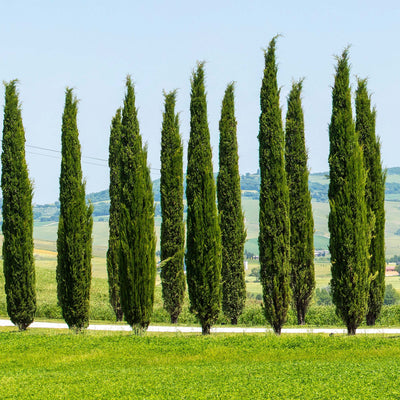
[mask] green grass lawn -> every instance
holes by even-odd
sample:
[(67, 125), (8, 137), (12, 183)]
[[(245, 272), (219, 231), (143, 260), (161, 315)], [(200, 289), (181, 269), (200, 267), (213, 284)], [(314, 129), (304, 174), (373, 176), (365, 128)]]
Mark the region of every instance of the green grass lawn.
[(398, 383), (398, 372), (400, 368), (400, 337), (356, 337), (312, 335), (274, 337), (274, 335), (214, 335), (210, 337), (202, 337), (198, 335), (147, 335), (143, 338), (121, 333), (88, 333), (77, 335), (66, 332), (58, 332), (30, 330), (22, 333), (3, 328), (0, 332), (2, 347), (0, 362), (0, 399), (394, 399), (400, 397), (400, 387)]

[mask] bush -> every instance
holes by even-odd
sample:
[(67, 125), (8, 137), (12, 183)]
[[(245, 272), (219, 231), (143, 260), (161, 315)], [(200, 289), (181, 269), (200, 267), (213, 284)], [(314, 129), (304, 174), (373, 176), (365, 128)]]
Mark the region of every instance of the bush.
[(248, 275), (251, 276), (255, 277), (255, 282), (260, 282), (260, 268), (258, 267), (256, 267), (251, 269), (251, 273)]
[(305, 321), (306, 325), (321, 326), (336, 326), (334, 325), (342, 326), (343, 323), (340, 318), (336, 315), (335, 310), (335, 306), (331, 305), (316, 305), (311, 307), (310, 307), (305, 317)]
[(400, 299), (400, 294), (393, 288), (392, 284), (388, 284), (390, 285), (386, 285), (385, 290), (384, 301), (384, 305), (394, 305), (398, 303)]
[(382, 310), (381, 308), (381, 313), (376, 322), (376, 325), (387, 326), (399, 326), (400, 324), (400, 305), (383, 305)]
[(315, 292), (316, 304), (320, 306), (324, 306), (323, 305), (327, 306), (332, 305), (332, 299), (329, 286), (328, 287), (320, 289), (318, 287)]

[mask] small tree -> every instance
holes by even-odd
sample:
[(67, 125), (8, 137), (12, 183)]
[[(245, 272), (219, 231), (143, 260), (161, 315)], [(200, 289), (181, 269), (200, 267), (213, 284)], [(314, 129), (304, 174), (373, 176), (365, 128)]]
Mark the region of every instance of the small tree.
[(210, 334), (210, 328), (217, 318), (220, 310), (221, 292), (221, 235), (218, 220), (212, 162), (212, 156), (207, 117), (207, 108), (204, 81), (204, 63), (199, 63), (191, 81), (190, 126), (190, 136), (188, 150), (188, 160), (186, 181), (187, 213), (187, 247), (186, 254), (187, 278), (191, 310), (198, 318), (202, 326), (203, 335)]
[(371, 109), (371, 101), (368, 92), (366, 79), (359, 79), (356, 94), (356, 131), (363, 149), (365, 167), (367, 174), (365, 192), (367, 207), (367, 216), (369, 221), (371, 221), (371, 240), (369, 248), (370, 259), (369, 262), (369, 273), (373, 278), (370, 285), (368, 301), (368, 311), (366, 317), (367, 325), (374, 325), (376, 320), (380, 314), (381, 308), (384, 300), (385, 288), (385, 212), (384, 207), (385, 185), (385, 173), (382, 168), (379, 139), (375, 136), (375, 109)]
[(305, 317), (315, 286), (314, 257), (313, 232), (314, 227), (311, 203), (311, 197), (308, 185), (307, 153), (305, 144), (303, 111), (301, 101), (302, 80), (293, 84), (288, 99), (288, 108), (286, 118), (286, 168), (289, 190), (290, 208), (290, 250), (291, 284), (294, 308), (297, 312), (298, 325), (304, 325)]
[(27, 166), (25, 158), (25, 134), (22, 121), (21, 112), (16, 85), (18, 81), (14, 80), (5, 84), (5, 99), (2, 146), (2, 170), (1, 181), (3, 196), (3, 203), (2, 207), (3, 217), (2, 231), (4, 236), (4, 240), (2, 249), (7, 312), (12, 322), (21, 330), (25, 330), (33, 321), (36, 309), (35, 274), (33, 251), (33, 223), (32, 200), (32, 185), (29, 179)]
[(222, 104), (221, 118), (219, 124), (220, 135), (219, 150), (219, 171), (217, 179), (218, 209), (220, 217), (220, 222), (222, 245), (222, 308), (224, 312), (230, 319), (232, 324), (236, 325), (245, 305), (246, 295), (244, 264), (244, 244), (246, 237), (241, 201), (240, 179), (238, 161), (238, 149), (236, 131), (236, 124), (234, 105), (234, 84), (232, 83), (227, 86)]
[(289, 195), (286, 177), (284, 154), (284, 138), (279, 101), (279, 92), (277, 84), (277, 68), (275, 58), (275, 49), (277, 37), (273, 37), (265, 54), (265, 67), (260, 96), (261, 108), (261, 113), (259, 121), (259, 157), (261, 181), (260, 187), (259, 236), (259, 248), (261, 281), (263, 289), (264, 312), (267, 320), (272, 326), (276, 334), (280, 334), (282, 325), (285, 323), (290, 302), (290, 272), (289, 259), (290, 237), (289, 208)]
[(162, 266), (161, 270), (162, 292), (164, 307), (170, 315), (172, 323), (177, 323), (178, 317), (181, 311), (185, 292), (184, 255), (183, 188), (183, 146), (179, 131), (179, 119), (175, 112), (176, 91), (165, 94), (165, 110), (163, 116), (161, 147), (161, 173), (160, 186), (162, 219), (160, 240), (161, 244), (161, 254)]
[(348, 48), (338, 60), (334, 85), (332, 95), (332, 115), (329, 127), (330, 151), (329, 157), (330, 175), (329, 192), (330, 212), (328, 222), (330, 234), (331, 271), (332, 275), (331, 284), (333, 302), (336, 307), (336, 313), (346, 324), (349, 335), (353, 335), (366, 314), (369, 289), (369, 268), (368, 264), (369, 230), (366, 213), (365, 186), (366, 175), (361, 147), (356, 134), (352, 115), (349, 79)]
[(89, 304), (91, 279), (92, 229), (93, 222), (91, 205), (87, 206), (85, 200), (85, 185), (82, 180), (81, 159), (81, 153), (76, 119), (77, 115), (77, 100), (73, 95), (72, 89), (67, 88), (66, 92), (64, 113), (62, 119), (62, 154), (59, 197), (60, 207), (57, 242), (57, 288), (58, 300), (62, 310), (63, 317), (70, 328), (79, 331), (89, 325)]
[(120, 175), (121, 195), (119, 262), (119, 277), (121, 304), (125, 319), (137, 335), (147, 329), (151, 318), (153, 306), (156, 271), (155, 254), (154, 207), (152, 185), (149, 168), (147, 164), (147, 149), (142, 147), (142, 142), (139, 130), (135, 100), (134, 88), (130, 77), (128, 75), (126, 83), (127, 90), (122, 113), (121, 140)]
[(120, 176), (120, 158), (122, 151), (120, 142), (121, 140), (121, 109), (118, 109), (112, 121), (110, 136), (109, 151), (110, 182), (109, 189), (110, 203), (109, 228), (109, 238), (107, 256), (107, 267), (109, 290), (109, 300), (116, 316), (116, 321), (122, 321), (123, 314), (121, 306), (118, 268), (119, 262), (119, 246), (120, 214), (121, 205), (120, 200), (121, 191)]

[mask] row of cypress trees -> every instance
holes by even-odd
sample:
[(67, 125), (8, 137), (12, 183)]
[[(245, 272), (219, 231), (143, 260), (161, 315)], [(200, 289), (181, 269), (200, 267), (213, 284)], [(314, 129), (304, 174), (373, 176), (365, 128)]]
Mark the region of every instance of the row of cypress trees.
[[(16, 86), (17, 80), (5, 84), (5, 101), (2, 146), (2, 174), (1, 179), (3, 195), (3, 266), (5, 278), (5, 288), (8, 314), (12, 322), (21, 330), (25, 330), (33, 321), (36, 309), (35, 272), (33, 253), (33, 231), (32, 184), (29, 178), (25, 155), (25, 136)], [(86, 327), (89, 320), (89, 300), (91, 276), (92, 226), (92, 207), (85, 202), (85, 185), (82, 180), (81, 157), (76, 120), (77, 112), (77, 99), (73, 96), (72, 89), (67, 89), (62, 124), (62, 154), (60, 184), (60, 212), (57, 242), (58, 255), (56, 272), (58, 301), (61, 307), (63, 316), (69, 327), (78, 331)]]
[[(368, 324), (373, 324), (379, 315), (384, 293), (384, 173), (381, 166), (379, 141), (375, 135), (375, 110), (371, 108), (366, 80), (359, 79), (356, 94), (356, 123), (352, 119), (347, 48), (338, 61), (332, 97), (332, 119), (329, 127), (330, 147), (329, 227), (331, 232), (330, 249), (332, 257), (332, 293), (337, 312), (347, 325), (349, 334), (353, 334), (366, 313)], [(265, 53), (265, 67), (260, 96), (261, 104), (259, 150), (261, 182), (260, 193), (260, 224), (259, 247), (265, 316), (276, 333), (280, 334), (291, 300), (296, 310), (299, 324), (303, 323), (315, 284), (313, 261), (313, 225), (301, 102), (302, 80), (293, 83), (288, 99), (285, 134), (282, 126), (275, 54), (276, 36)], [(209, 334), (221, 308), (235, 325), (245, 303), (243, 249), (246, 235), (241, 204), (233, 83), (228, 85), (222, 104), (220, 126), (219, 171), (216, 188), (213, 175), (204, 78), (204, 63), (199, 63), (192, 77), (190, 134), (186, 180), (187, 214), (186, 267), (191, 311), (197, 315), (204, 334)], [(152, 314), (156, 269), (155, 260), (154, 203), (146, 150), (140, 136), (133, 83), (128, 75), (124, 105), (112, 119), (110, 138), (110, 234), (107, 258), (110, 298), (117, 320), (124, 318), (138, 334), (147, 328)], [(22, 330), (33, 321), (36, 306), (32, 230), (32, 187), (25, 162), (24, 133), (15, 80), (6, 85), (6, 104), (4, 112), (2, 170), (4, 245), (3, 252), (8, 312), (12, 321)], [(60, 215), (58, 231), (57, 293), (63, 316), (69, 327), (78, 331), (88, 326), (91, 264), (92, 207), (85, 204), (85, 189), (80, 162), (81, 155), (76, 121), (77, 101), (71, 89), (67, 89), (62, 124), (62, 156), (60, 182)], [(185, 291), (184, 250), (182, 141), (179, 132), (179, 119), (175, 111), (176, 92), (165, 94), (165, 111), (163, 115), (161, 163), (161, 202), (163, 219), (161, 229), (161, 274), (164, 305), (175, 324), (181, 310)], [(216, 189), (218, 197), (218, 213), (216, 203)]]
[(259, 155), (261, 182), (260, 190), (259, 233), (260, 274), (263, 291), (264, 312), (267, 320), (273, 328), (275, 333), (280, 334), (282, 326), (285, 322), (291, 301), (296, 311), (299, 324), (305, 324), (305, 315), (311, 299), (315, 285), (313, 234), (313, 218), (311, 204), (311, 197), (308, 186), (307, 155), (304, 136), (304, 120), (301, 102), (302, 80), (293, 83), (288, 99), (285, 132), (283, 131), (277, 79), (277, 67), (275, 53), (277, 35), (271, 41), (265, 53), (265, 66), (260, 96), (261, 112), (259, 123)]
[(329, 128), (330, 150), (329, 159), (330, 171), (329, 200), (331, 208), (328, 223), (331, 236), (329, 245), (332, 265), (331, 269), (332, 275), (331, 284), (333, 301), (336, 306), (336, 311), (345, 323), (349, 334), (353, 335), (366, 315), (367, 325), (373, 325), (380, 312), (383, 301), (385, 287), (384, 228), (385, 221), (384, 200), (385, 173), (382, 169), (380, 154), (380, 144), (375, 134), (375, 109), (371, 109), (370, 98), (368, 93), (366, 80), (358, 79), (358, 86), (356, 92), (356, 120), (355, 125), (352, 117), (351, 96), (349, 81), (350, 71), (347, 48), (338, 59), (332, 97), (332, 116)]
[[(383, 303), (385, 266), (384, 251), (384, 195), (385, 173), (382, 169), (380, 154), (380, 144), (375, 134), (375, 109), (372, 109), (366, 80), (359, 79), (356, 94), (356, 122), (352, 116), (349, 77), (348, 48), (338, 59), (332, 95), (332, 115), (329, 127), (330, 151), (329, 158), (330, 174), (329, 195), (330, 209), (329, 220), (331, 263), (331, 291), (337, 314), (344, 321), (350, 335), (355, 334), (357, 328), (366, 316), (368, 325), (373, 325), (380, 312)], [(282, 128), (279, 93), (276, 77), (277, 71), (275, 56), (276, 37), (273, 37), (265, 54), (265, 66), (261, 94), (261, 109), (259, 139), (259, 148), (261, 183), (260, 191), (259, 246), (265, 317), (278, 335), (286, 318), (291, 296), (293, 304), (297, 311), (298, 323), (302, 325), (315, 284), (313, 261), (313, 225), (310, 194), (308, 188), (307, 156), (304, 141), (304, 125), (301, 103), (302, 81), (293, 83), (288, 99), (285, 136)]]
[(150, 322), (153, 306), (156, 271), (155, 251), (156, 241), (154, 226), (154, 202), (149, 168), (147, 164), (147, 149), (142, 145), (136, 108), (134, 87), (130, 75), (126, 81), (126, 93), (122, 110), (118, 109), (112, 121), (111, 127), (109, 152), (110, 180), (110, 195), (109, 246), (107, 254), (107, 266), (109, 286), (109, 295), (111, 304), (118, 320), (124, 317), (137, 335), (146, 330)]
[[(220, 128), (220, 171), (218, 177), (218, 213), (216, 203), (216, 190), (213, 173), (205, 91), (204, 64), (200, 62), (191, 79), (191, 123), (186, 180), (187, 220), (186, 255), (185, 250), (185, 233), (183, 215), (183, 147), (179, 129), (179, 119), (175, 111), (176, 91), (165, 94), (165, 109), (163, 115), (161, 138), (161, 180), (160, 184), (162, 217), (161, 232), (161, 274), (164, 308), (168, 311), (172, 323), (176, 323), (182, 308), (185, 292), (184, 254), (185, 258), (190, 309), (198, 318), (202, 326), (203, 334), (208, 334), (220, 311), (222, 298), (223, 310), (235, 325), (243, 309), (246, 297), (243, 258), (245, 236), (244, 217), (242, 212), (235, 118), (234, 113), (234, 84), (228, 85), (222, 105)], [(130, 277), (122, 271), (129, 266), (121, 257), (122, 231), (126, 216), (121, 215), (121, 196), (124, 177), (121, 169), (125, 167), (120, 155), (128, 149), (118, 136), (124, 125), (124, 116), (120, 124), (120, 111), (118, 111), (111, 124), (110, 145), (110, 229), (109, 248), (107, 256), (110, 301), (118, 320), (125, 314), (125, 319), (132, 325), (142, 322), (141, 328), (146, 329), (150, 317), (138, 316), (136, 322), (126, 317), (132, 308), (143, 309), (150, 315), (152, 307), (154, 286), (154, 268), (132, 266), (131, 286), (126, 285)], [(138, 223), (140, 229), (136, 232), (130, 231), (132, 244), (144, 247), (149, 239), (144, 236), (145, 229), (151, 230), (151, 224)], [(146, 293), (143, 282), (148, 276), (153, 285)], [(130, 261), (137, 260), (138, 265), (144, 255), (136, 254)], [(148, 252), (147, 257), (154, 260), (154, 247)], [(127, 97), (133, 88), (128, 77)], [(126, 97), (122, 115), (128, 114)], [(134, 118), (137, 137), (139, 132), (135, 114)], [(144, 192), (152, 188), (142, 186)], [(137, 202), (139, 194), (131, 200)], [(124, 296), (128, 297), (131, 292), (128, 303)], [(146, 299), (151, 300), (145, 305)], [(223, 278), (221, 282), (221, 269)]]

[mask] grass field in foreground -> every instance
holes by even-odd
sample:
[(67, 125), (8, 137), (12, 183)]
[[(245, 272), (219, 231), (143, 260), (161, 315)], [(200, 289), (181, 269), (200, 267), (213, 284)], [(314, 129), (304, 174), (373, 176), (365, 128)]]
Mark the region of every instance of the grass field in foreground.
[(110, 334), (88, 333), (79, 335), (46, 331), (29, 331), (23, 333), (2, 329), (0, 335), (2, 346), (0, 362), (0, 399), (226, 399), (392, 399), (400, 397), (400, 386), (398, 382), (398, 372), (400, 368), (400, 337), (356, 337), (312, 335), (276, 337), (272, 335), (213, 336), (183, 335), (160, 336), (147, 334), (144, 338), (123, 334)]

